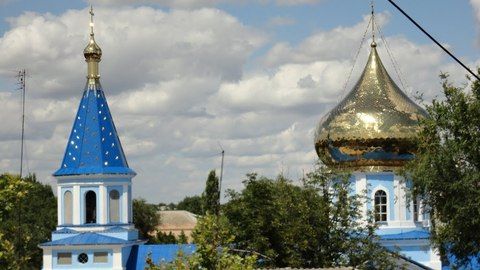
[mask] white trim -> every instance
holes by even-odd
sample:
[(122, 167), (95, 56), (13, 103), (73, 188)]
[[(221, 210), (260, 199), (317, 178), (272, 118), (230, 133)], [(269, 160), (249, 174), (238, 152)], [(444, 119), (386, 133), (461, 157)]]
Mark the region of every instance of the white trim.
[(128, 207), (128, 184), (124, 184), (123, 187), (123, 192), (121, 198), (122, 204), (121, 211), (120, 216), (121, 214), (122, 222), (124, 223), (128, 223), (129, 218), (128, 215), (129, 214)]
[(80, 210), (81, 208), (80, 203), (81, 205), (80, 186), (78, 185), (74, 185), (73, 188), (73, 201), (72, 199), (73, 207), (73, 224), (76, 225), (80, 225), (81, 223), (81, 215)]
[[(391, 200), (389, 192), (389, 189), (384, 186), (380, 184), (379, 185), (375, 187), (372, 191), (371, 195), (372, 207), (372, 211), (374, 215), (375, 213), (375, 195), (377, 191), (381, 190), (385, 192), (387, 201), (386, 203), (387, 213), (387, 218), (386, 223), (388, 224), (391, 220), (391, 216), (390, 207)], [(384, 222), (379, 222), (381, 224), (386, 222)]]
[(93, 186), (104, 185), (108, 187), (109, 186), (116, 186), (123, 185), (130, 182), (130, 179), (126, 179), (125, 181), (109, 182), (100, 182), (102, 181), (94, 182), (75, 182), (61, 183), (56, 184), (61, 187), (74, 185), (83, 186)]
[(107, 223), (107, 197), (106, 186), (102, 184), (100, 184), (99, 187), (99, 195), (98, 199), (99, 203), (98, 210), (98, 218), (97, 222), (100, 224), (104, 224)]
[(50, 249), (45, 249), (43, 252), (42, 261), (43, 259), (43, 265), (42, 269), (45, 270), (51, 270), (52, 268), (53, 263), (52, 250)]
[[(62, 210), (63, 206), (63, 202), (64, 196), (61, 191), (61, 187), (57, 185), (57, 225), (61, 225), (62, 223), (62, 217), (64, 214)], [(72, 197), (72, 206), (73, 204), (73, 195)], [(72, 212), (72, 219), (73, 217), (73, 210)]]
[(388, 226), (379, 226), (380, 229), (388, 227), (397, 228), (423, 228), (423, 226), (419, 226), (422, 224), (420, 223), (416, 223), (411, 220), (395, 220), (391, 221), (388, 221)]
[[(101, 224), (103, 225), (93, 226), (67, 226), (57, 227), (57, 230), (64, 229), (62, 228), (67, 228), (80, 232), (89, 231), (93, 232), (98, 231), (104, 231), (110, 228), (112, 228), (112, 225), (108, 225)], [(120, 224), (116, 225), (114, 226), (116, 226), (127, 229), (134, 229), (134, 224), (129, 224), (125, 225)]]

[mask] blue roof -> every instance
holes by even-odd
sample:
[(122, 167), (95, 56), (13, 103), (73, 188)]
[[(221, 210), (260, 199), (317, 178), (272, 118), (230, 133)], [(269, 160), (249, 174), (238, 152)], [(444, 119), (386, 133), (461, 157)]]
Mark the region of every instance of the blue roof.
[(40, 244), (40, 246), (57, 246), (80, 245), (107, 245), (126, 244), (135, 242), (139, 241), (131, 241), (125, 240), (118, 238), (112, 237), (90, 232), (85, 232), (74, 236), (61, 239), (45, 243)]
[(189, 244), (161, 244), (159, 245), (137, 245), (133, 246), (129, 257), (127, 263), (127, 270), (145, 269), (145, 263), (149, 253), (154, 263), (158, 264), (163, 262), (166, 263), (174, 261), (178, 253), (178, 251), (182, 250), (186, 256), (193, 254), (195, 250), (195, 245)]
[(105, 96), (100, 84), (98, 83), (94, 85), (87, 85), (83, 94), (68, 142), (63, 160), (60, 168), (54, 174), (54, 176), (80, 175), (87, 174), (124, 174), (135, 175), (135, 172), (129, 167), (118, 136)]
[(430, 234), (428, 231), (424, 230), (415, 230), (411, 231), (394, 234), (390, 234), (380, 235), (380, 239), (383, 240), (398, 240), (417, 239), (428, 239), (430, 238)]

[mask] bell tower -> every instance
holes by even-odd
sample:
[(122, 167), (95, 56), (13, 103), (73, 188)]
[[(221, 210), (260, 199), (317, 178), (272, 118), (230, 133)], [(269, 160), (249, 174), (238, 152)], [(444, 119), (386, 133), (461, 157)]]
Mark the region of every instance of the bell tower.
[(144, 243), (138, 239), (138, 231), (134, 228), (132, 216), (132, 179), (136, 174), (128, 165), (104, 92), (100, 83), (99, 64), (103, 52), (94, 39), (93, 8), (90, 8), (90, 29), (89, 42), (84, 50), (84, 54), (87, 65), (87, 80), (68, 141), (62, 162), (59, 169), (52, 174), (57, 179), (58, 223), (57, 230), (52, 233), (52, 241), (39, 246), (44, 250), (43, 263), (43, 269), (125, 269), (127, 260), (132, 246)]

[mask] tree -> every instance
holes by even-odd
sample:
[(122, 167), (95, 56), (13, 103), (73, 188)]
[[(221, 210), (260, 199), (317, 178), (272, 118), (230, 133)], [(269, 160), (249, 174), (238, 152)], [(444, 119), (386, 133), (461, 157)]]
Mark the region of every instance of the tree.
[(178, 237), (178, 243), (181, 244), (188, 244), (188, 239), (184, 231), (182, 230), (179, 236)]
[(206, 185), (204, 193), (204, 208), (205, 212), (215, 215), (219, 215), (220, 205), (220, 201), (219, 180), (217, 176), (216, 175), (214, 170), (212, 170), (209, 174), (206, 183)]
[(374, 233), (376, 227), (372, 221), (365, 224), (360, 221), (360, 195), (351, 195), (349, 175), (330, 172), (320, 165), (316, 170), (308, 174), (302, 186), (293, 185), (291, 181), (280, 175), (277, 179), (273, 180), (253, 174), (249, 174), (244, 182), (245, 188), (240, 192), (229, 191), (230, 200), (222, 209), (232, 225), (236, 238), (236, 246), (240, 249), (254, 251), (263, 255), (262, 261), (268, 266), (283, 267), (325, 267), (348, 266), (359, 268), (365, 265), (374, 265), (381, 269), (393, 269), (389, 259), (392, 256), (376, 243), (377, 237)]
[(179, 210), (185, 210), (197, 215), (202, 215), (206, 213), (203, 210), (203, 204), (204, 200), (202, 196), (197, 195), (189, 197), (190, 196), (188, 196), (178, 203), (176, 209)]
[(480, 230), (480, 195), (479, 191), (480, 179), (480, 81), (471, 82), (471, 92), (465, 91), (465, 88), (456, 87), (449, 82), (447, 75), (441, 75), (444, 96), (445, 100), (435, 100), (426, 107), (430, 117), (421, 121), (422, 130), (418, 136), (418, 153), (415, 160), (406, 166), (406, 174), (412, 179), (414, 187), (413, 194), (420, 197), (425, 204), (429, 206), (433, 224), (432, 239), (437, 246), (446, 253), (453, 254), (457, 259), (460, 265), (465, 265), (468, 261), (470, 256), (477, 256), (480, 252), (480, 234), (476, 233)]
[(37, 246), (38, 244), (49, 240), (51, 231), (55, 228), (57, 220), (57, 209), (56, 200), (50, 186), (37, 182), (35, 175), (31, 175), (22, 179), (14, 175), (4, 174), (0, 176), (0, 265), (6, 269), (37, 269), (41, 268), (42, 258), (42, 251)]
[(152, 204), (148, 204), (145, 199), (133, 199), (133, 219), (135, 226), (138, 230), (141, 238), (146, 239), (150, 242), (155, 242), (155, 237), (151, 235), (156, 229), (156, 228), (161, 222), (159, 213), (157, 211), (157, 207)]
[(207, 213), (204, 217), (200, 218), (192, 235), (196, 245), (196, 249), (195, 253), (187, 257), (180, 251), (175, 261), (168, 264), (162, 264), (155, 265), (151, 258), (147, 258), (147, 270), (176, 270), (211, 269), (234, 270), (251, 270), (255, 269), (256, 256), (252, 255), (248, 255), (243, 257), (236, 253), (230, 248), (235, 239), (229, 228), (228, 220), (223, 216), (217, 216)]
[(175, 236), (170, 231), (168, 234), (164, 232), (159, 231), (156, 236), (155, 243), (168, 244), (175, 244), (178, 242)]

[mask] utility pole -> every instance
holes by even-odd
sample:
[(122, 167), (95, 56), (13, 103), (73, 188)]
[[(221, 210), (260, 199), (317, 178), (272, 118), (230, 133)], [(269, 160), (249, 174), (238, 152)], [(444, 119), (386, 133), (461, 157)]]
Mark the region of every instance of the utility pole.
[(23, 91), (22, 92), (22, 116), (21, 131), (21, 142), (20, 161), (20, 178), (22, 177), (23, 171), (23, 164), (24, 148), (24, 144), (25, 124), (25, 105), (26, 85), (25, 80), (26, 76), (26, 72), (24, 68), (22, 70), (18, 72), (17, 79), (18, 77), (18, 83), (20, 86), (19, 90)]
[(218, 201), (218, 205), (220, 205), (221, 195), (221, 191), (223, 175), (224, 158), (225, 153), (224, 149), (223, 149), (220, 144), (222, 158), (221, 159), (221, 168), (220, 172), (219, 187)]

